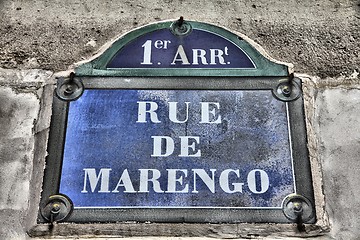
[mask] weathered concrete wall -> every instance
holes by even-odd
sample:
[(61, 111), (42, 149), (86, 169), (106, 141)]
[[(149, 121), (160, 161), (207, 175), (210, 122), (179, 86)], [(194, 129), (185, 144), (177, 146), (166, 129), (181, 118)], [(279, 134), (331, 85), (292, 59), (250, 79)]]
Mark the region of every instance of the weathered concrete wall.
[[(26, 235), (26, 227), (28, 223), (30, 215), (37, 214), (33, 211), (38, 207), (35, 205), (34, 188), (32, 179), (36, 176), (42, 175), (43, 169), (39, 167), (34, 160), (36, 152), (41, 152), (41, 146), (37, 144), (38, 135), (45, 131), (46, 133), (46, 120), (50, 115), (49, 111), (44, 117), (42, 109), (47, 109), (44, 105), (45, 101), (41, 101), (43, 93), (44, 87), (48, 82), (52, 72), (40, 70), (19, 71), (13, 70), (0, 70), (0, 167), (0, 239), (24, 239)], [(43, 151), (42, 159), (45, 157), (45, 151)], [(36, 145), (38, 149), (34, 149)], [(34, 168), (34, 164), (38, 167)]]
[(318, 93), (316, 101), (317, 103), (316, 115), (319, 144), (319, 156), (323, 170), (323, 177), (324, 191), (326, 202), (326, 208), (331, 224), (331, 231), (335, 239), (358, 239), (360, 232), (358, 228), (360, 225), (359, 211), (360, 207), (360, 203), (357, 199), (360, 193), (359, 183), (360, 165), (359, 159), (360, 153), (359, 108), (360, 94), (359, 85), (350, 86), (341, 86), (333, 89), (329, 88), (321, 89)]
[[(257, 42), (275, 59), (293, 63), (295, 72), (309, 75), (303, 78), (310, 152), (315, 180), (314, 185), (317, 196), (319, 224), (324, 230), (317, 239), (359, 239), (360, 213), (358, 200), (360, 181), (360, 165), (358, 159), (360, 146), (359, 121), (360, 80), (358, 75), (360, 63), (360, 2), (348, 0), (323, 1), (234, 1), (230, 0), (214, 1), (163, 0), (159, 1), (57, 1), (37, 0), (33, 1), (1, 0), (0, 5), (0, 192), (0, 239), (28, 239), (27, 232), (34, 222), (36, 217), (45, 155), (52, 91), (54, 80), (53, 73), (65, 70), (73, 63), (89, 58), (106, 42), (134, 28), (155, 21), (183, 17), (188, 19), (216, 24), (245, 34)], [(219, 227), (198, 231), (209, 237), (224, 237), (239, 238), (243, 235), (240, 225), (235, 227), (236, 231)], [(289, 239), (289, 231), (286, 235), (273, 233), (268, 239)], [(292, 227), (295, 237), (308, 236), (296, 233)], [(267, 228), (258, 231), (266, 235)]]
[(80, 0), (68, 1), (56, 1), (38, 0), (32, 1), (12, 0), (1, 0), (0, 5), (0, 65), (4, 68), (38, 68), (59, 71), (67, 69), (69, 65), (89, 57), (102, 45), (119, 34), (145, 24), (160, 20), (179, 18), (181, 16), (188, 19), (216, 24), (243, 33), (263, 46), (267, 52), (275, 58), (282, 61), (294, 63), (295, 71), (323, 77), (330, 77), (351, 74), (355, 68), (359, 71), (360, 6), (359, 0), (324, 0), (315, 2), (311, 1), (269, 1), (265, 0), (251, 1), (243, 1), (223, 0), (219, 1), (161, 0), (142, 1), (138, 0), (128, 1), (84, 1)]

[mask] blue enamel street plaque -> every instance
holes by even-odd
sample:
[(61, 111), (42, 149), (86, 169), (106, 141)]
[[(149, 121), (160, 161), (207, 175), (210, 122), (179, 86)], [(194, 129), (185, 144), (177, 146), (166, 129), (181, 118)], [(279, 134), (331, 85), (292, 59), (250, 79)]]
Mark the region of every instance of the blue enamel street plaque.
[(63, 167), (61, 175), (60, 192), (71, 198), (76, 208), (87, 207), (185, 207), (194, 208), (198, 207), (273, 208), (280, 208), (284, 198), (294, 192), (294, 177), (289, 136), (288, 118), (285, 103), (274, 98), (271, 91), (211, 91), (177, 90), (86, 90), (79, 100), (70, 103), (64, 150)]
[(256, 66), (243, 50), (230, 41), (220, 36), (201, 30), (193, 30), (190, 35), (180, 37), (175, 35), (168, 29), (162, 29), (142, 36), (134, 40), (129, 43), (117, 53), (107, 65), (108, 68), (148, 68), (149, 66), (153, 68), (242, 68), (254, 69)]
[(275, 63), (266, 58), (256, 49), (242, 38), (224, 29), (203, 23), (178, 21), (153, 24), (135, 30), (121, 37), (98, 57), (77, 67), (72, 75), (58, 79), (54, 102), (42, 197), (40, 207), (39, 222), (58, 221), (83, 222), (151, 221), (160, 222), (271, 222), (286, 223), (300, 220), (294, 208), (301, 204), (301, 221), (310, 223), (315, 221), (310, 167), (307, 150), (300, 80), (291, 76), (286, 65)]

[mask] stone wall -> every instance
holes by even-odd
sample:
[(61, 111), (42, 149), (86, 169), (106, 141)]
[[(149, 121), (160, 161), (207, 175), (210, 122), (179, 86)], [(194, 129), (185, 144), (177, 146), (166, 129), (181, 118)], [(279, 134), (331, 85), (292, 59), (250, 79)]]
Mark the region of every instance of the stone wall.
[[(51, 110), (52, 92), (55, 85), (55, 77), (58, 72), (66, 70), (74, 63), (90, 58), (107, 42), (132, 29), (159, 20), (183, 18), (218, 25), (245, 34), (263, 47), (269, 55), (278, 60), (293, 63), (295, 72), (303, 81), (308, 137), (317, 206), (318, 225), (322, 230), (312, 235), (312, 239), (358, 239), (360, 235), (360, 210), (358, 201), (360, 164), (358, 160), (360, 145), (359, 123), (360, 77), (360, 2), (347, 0), (322, 1), (234, 1), (230, 0), (212, 1), (165, 0), (157, 1), (57, 1), (37, 0), (33, 1), (1, 0), (0, 5), (0, 190), (0, 239), (30, 239), (28, 233), (35, 222), (41, 186)], [(187, 225), (184, 231), (169, 230), (164, 227), (148, 227), (163, 236), (234, 238), (262, 236), (271, 239), (282, 239), (309, 237), (306, 233), (298, 233), (293, 226), (277, 232), (274, 226), (258, 228), (250, 225), (236, 225), (231, 227), (215, 226), (198, 229)], [(128, 226), (123, 236), (140, 236)], [(258, 232), (251, 235), (245, 235), (250, 232)]]

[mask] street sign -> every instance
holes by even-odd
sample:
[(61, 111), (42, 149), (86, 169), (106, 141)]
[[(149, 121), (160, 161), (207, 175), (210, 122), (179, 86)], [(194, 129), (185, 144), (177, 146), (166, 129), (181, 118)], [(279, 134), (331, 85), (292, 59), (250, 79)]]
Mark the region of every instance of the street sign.
[(314, 222), (313, 200), (310, 169), (307, 151), (300, 80), (290, 76), (287, 66), (270, 61), (242, 38), (224, 29), (203, 23), (178, 21), (154, 24), (135, 30), (120, 38), (100, 56), (88, 63), (80, 65), (69, 78), (59, 78), (54, 100), (53, 113), (41, 206), (43, 210), (39, 217), (40, 223), (54, 218), (54, 203), (64, 207), (61, 220), (77, 222), (141, 221), (182, 222), (293, 222), (293, 201), (300, 201), (303, 207), (303, 222)]

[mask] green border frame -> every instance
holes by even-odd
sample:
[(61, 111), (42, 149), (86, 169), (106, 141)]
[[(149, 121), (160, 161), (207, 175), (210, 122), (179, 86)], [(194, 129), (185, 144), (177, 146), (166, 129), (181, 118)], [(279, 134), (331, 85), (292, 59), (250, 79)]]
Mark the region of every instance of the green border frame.
[(144, 77), (151, 76), (237, 76), (252, 77), (267, 76), (271, 77), (280, 76), (288, 76), (289, 74), (288, 65), (276, 63), (265, 57), (253, 46), (239, 36), (223, 28), (210, 24), (192, 21), (186, 21), (194, 29), (206, 31), (222, 37), (232, 42), (241, 49), (252, 59), (256, 66), (256, 69), (215, 68), (217, 69), (181, 68), (126, 68), (110, 69), (106, 68), (107, 64), (114, 56), (121, 49), (133, 40), (139, 37), (160, 29), (170, 29), (173, 22), (169, 21), (152, 24), (136, 29), (120, 37), (107, 49), (99, 56), (89, 62), (82, 64), (75, 68), (75, 74), (78, 76), (109, 76), (140, 76)]

